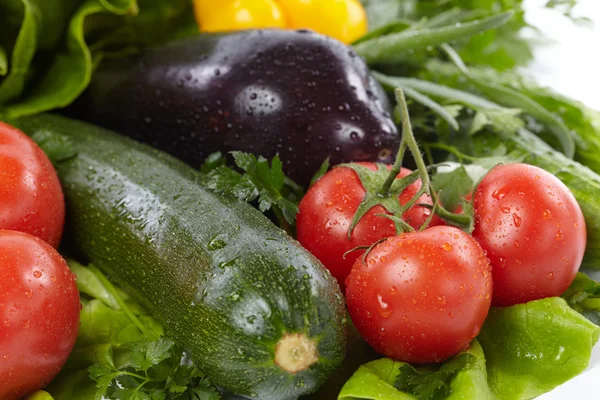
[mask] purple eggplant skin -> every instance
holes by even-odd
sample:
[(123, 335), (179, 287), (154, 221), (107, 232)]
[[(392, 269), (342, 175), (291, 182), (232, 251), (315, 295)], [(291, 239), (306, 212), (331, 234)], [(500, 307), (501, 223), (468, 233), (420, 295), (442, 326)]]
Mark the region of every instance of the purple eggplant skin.
[(398, 132), (390, 116), (390, 105), (382, 89), (371, 76), (365, 63), (351, 48), (331, 38), (309, 31), (275, 30), (252, 30), (220, 35), (201, 35), (147, 50), (130, 58), (104, 62), (95, 73), (89, 89), (79, 103), (75, 116), (122, 133), (166, 151), (195, 167), (201, 166), (206, 156), (215, 151), (226, 152), (240, 150), (271, 158), (278, 153), (283, 161), (285, 174), (304, 186), (328, 156), (332, 165), (353, 161), (391, 162), (399, 144)]

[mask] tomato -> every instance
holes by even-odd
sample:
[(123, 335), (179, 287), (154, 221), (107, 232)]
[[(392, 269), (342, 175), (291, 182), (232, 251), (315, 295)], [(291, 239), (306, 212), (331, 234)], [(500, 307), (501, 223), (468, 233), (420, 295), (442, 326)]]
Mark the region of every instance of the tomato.
[(194, 0), (194, 7), (196, 19), (202, 32), (217, 32), (264, 28), (284, 28), (286, 25), (285, 17), (282, 11), (278, 5), (274, 0), (226, 0), (219, 2), (212, 0)]
[[(366, 192), (357, 174), (350, 168), (340, 167), (329, 171), (310, 188), (300, 203), (297, 218), (297, 240), (328, 268), (343, 289), (345, 279), (348, 275), (355, 260), (362, 252), (356, 251), (343, 256), (348, 251), (358, 246), (368, 246), (384, 238), (397, 235), (394, 224), (391, 220), (375, 215), (388, 213), (382, 206), (375, 206), (365, 214), (353, 230), (351, 240), (347, 236), (348, 230), (354, 215)], [(426, 207), (415, 205), (404, 213), (403, 219), (417, 230), (427, 219), (431, 211)], [(406, 204), (420, 189), (422, 181), (418, 180), (405, 189), (399, 198), (400, 204)], [(431, 198), (424, 194), (415, 204), (432, 204)], [(412, 171), (402, 167), (399, 178), (409, 175)], [(435, 216), (430, 226), (443, 224), (442, 220)], [(357, 163), (376, 170), (376, 163)]]
[(477, 336), (490, 308), (492, 289), (491, 267), (482, 249), (472, 237), (459, 229), (447, 226), (436, 226), (420, 232), (406, 233), (389, 239), (373, 248), (364, 261), (357, 259), (347, 280), (346, 299), (349, 313), (358, 331), (375, 350), (384, 356), (410, 363), (422, 363), (439, 362), (467, 348), (472, 339)]
[(18, 130), (0, 121), (0, 228), (25, 232), (41, 238), (57, 248), (62, 235), (65, 215), (65, 205), (62, 190), (56, 173), (51, 163), (43, 151), (28, 137)]
[(560, 296), (572, 283), (581, 263), (586, 245), (586, 227), (582, 211), (569, 189), (555, 176), (540, 168), (525, 164), (513, 164), (495, 167), (485, 176), (479, 185), (474, 198), (475, 214), (475, 225), (473, 236), (487, 252), (493, 269), (494, 289), (493, 306), (508, 306), (547, 297)]
[(288, 27), (299, 29), (310, 29), (337, 39), (345, 43), (351, 43), (366, 34), (368, 29), (367, 16), (366, 12), (359, 0), (278, 0), (287, 17)]
[(41, 388), (48, 384), (58, 373), (65, 362), (75, 342), (78, 331), (80, 307), (79, 294), (75, 282), (75, 277), (70, 271), (66, 263), (54, 248), (40, 239), (22, 232), (0, 230), (0, 398), (4, 400), (15, 399)]

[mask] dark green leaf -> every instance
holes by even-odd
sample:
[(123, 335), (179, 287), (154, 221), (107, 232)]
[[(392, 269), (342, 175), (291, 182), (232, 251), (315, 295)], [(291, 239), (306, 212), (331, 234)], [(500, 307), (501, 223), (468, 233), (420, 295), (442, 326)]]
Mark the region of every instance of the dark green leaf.
[(200, 169), (200, 172), (206, 174), (213, 170), (226, 164), (226, 159), (221, 152), (216, 152), (210, 154), (206, 159)]
[(50, 160), (55, 164), (67, 160), (76, 156), (76, 152), (73, 144), (67, 137), (56, 135), (49, 131), (38, 131), (31, 137), (44, 151)]
[(396, 379), (395, 386), (398, 390), (414, 394), (420, 400), (441, 400), (450, 393), (450, 385), (452, 380), (456, 374), (467, 366), (474, 358), (471, 354), (463, 353), (456, 356), (442, 365), (438, 370), (416, 369), (407, 363), (400, 366), (400, 372)]
[(474, 183), (464, 166), (462, 165), (448, 172), (437, 172), (432, 178), (431, 182), (434, 189), (437, 192), (444, 207), (450, 210), (453, 210), (465, 196), (471, 191)]
[(320, 166), (316, 173), (315, 173), (311, 179), (309, 187), (313, 186), (318, 180), (326, 174), (329, 169), (330, 165), (330, 160), (328, 156), (323, 162)]
[(562, 296), (568, 302), (569, 306), (574, 309), (596, 325), (600, 325), (600, 283), (592, 279), (584, 273), (578, 272), (575, 279), (569, 288)]

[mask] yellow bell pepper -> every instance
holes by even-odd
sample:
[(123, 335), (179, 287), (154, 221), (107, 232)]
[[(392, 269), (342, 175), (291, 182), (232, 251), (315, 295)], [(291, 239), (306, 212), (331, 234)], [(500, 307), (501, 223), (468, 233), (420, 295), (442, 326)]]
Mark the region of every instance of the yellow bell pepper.
[(194, 6), (196, 18), (202, 32), (217, 32), (249, 29), (270, 28), (310, 29), (337, 39), (345, 43), (351, 43), (365, 34), (368, 30), (367, 17), (365, 10), (359, 0), (194, 0)]
[(194, 4), (195, 16), (200, 28), (200, 32), (219, 32), (263, 28), (286, 28), (285, 16), (280, 8), (273, 0), (194, 0)]
[(345, 43), (351, 43), (365, 34), (368, 28), (366, 12), (359, 0), (277, 0), (284, 11), (287, 19), (287, 27), (297, 29), (310, 29), (337, 39)]

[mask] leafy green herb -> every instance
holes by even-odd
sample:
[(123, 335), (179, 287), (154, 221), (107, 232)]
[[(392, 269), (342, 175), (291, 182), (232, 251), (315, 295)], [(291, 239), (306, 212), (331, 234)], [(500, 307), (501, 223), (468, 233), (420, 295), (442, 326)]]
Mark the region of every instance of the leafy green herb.
[(418, 370), (408, 364), (403, 364), (400, 368), (400, 372), (396, 378), (395, 387), (399, 390), (416, 395), (419, 400), (439, 400), (445, 398), (451, 391), (450, 384), (455, 375), (467, 366), (475, 358), (467, 353), (463, 353), (454, 357), (449, 361), (445, 363), (437, 370), (432, 371), (424, 369)]
[(574, 281), (566, 292), (562, 296), (567, 302), (574, 309), (596, 325), (600, 325), (600, 283), (592, 279), (584, 273), (578, 272)]
[(261, 156), (257, 157), (248, 153), (233, 151), (232, 155), (236, 165), (243, 173), (238, 172), (224, 165), (215, 166), (215, 160), (208, 160), (213, 165), (208, 164), (203, 167), (208, 172), (204, 180), (205, 185), (210, 189), (219, 193), (235, 197), (242, 201), (258, 203), (258, 208), (262, 213), (272, 210), (281, 224), (294, 224), (298, 210), (298, 204), (302, 188), (284, 176), (281, 160), (278, 155), (274, 157), (270, 166), (267, 159)]
[(180, 364), (183, 352), (169, 339), (162, 338), (154, 342), (143, 341), (126, 344), (113, 349), (107, 353), (107, 357), (100, 363), (95, 364), (89, 368), (91, 378), (96, 382), (97, 390), (95, 398), (99, 400), (103, 397), (116, 400), (135, 399), (188, 399), (219, 400), (220, 396), (216, 389), (210, 385), (204, 374), (193, 366)]
[(474, 35), (501, 25), (507, 22), (512, 16), (513, 12), (507, 12), (483, 19), (462, 24), (431, 28), (426, 28), (414, 30), (407, 30), (378, 37), (357, 43), (354, 47), (356, 52), (364, 58), (368, 63), (385, 64), (397, 63), (410, 59), (410, 51), (425, 49), (432, 46), (436, 46), (446, 42)]
[(60, 374), (47, 389), (56, 400), (85, 400), (105, 398), (110, 399), (192, 399), (215, 400), (220, 398), (219, 394), (202, 373), (191, 365), (182, 362), (183, 350), (163, 336), (164, 332), (162, 325), (147, 313), (124, 292), (113, 284), (97, 269), (92, 266), (87, 267), (69, 260), (70, 269), (77, 275), (77, 284), (83, 306), (80, 318), (80, 328), (75, 346)]
[(318, 180), (326, 174), (330, 167), (330, 160), (328, 156), (323, 162), (320, 166), (316, 173), (315, 173), (311, 179), (309, 187), (313, 186)]
[(447, 208), (454, 209), (460, 202), (472, 189), (474, 183), (464, 166), (461, 165), (456, 168), (447, 172), (442, 172), (438, 171), (432, 178), (432, 185), (434, 189), (438, 194), (443, 205)]

